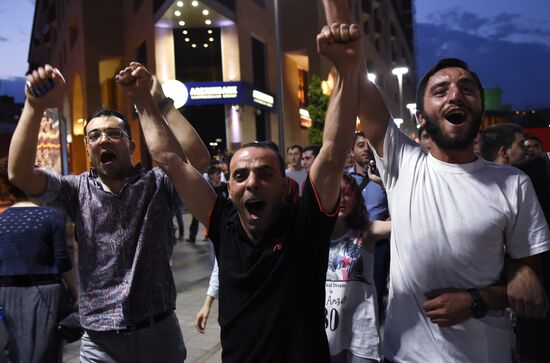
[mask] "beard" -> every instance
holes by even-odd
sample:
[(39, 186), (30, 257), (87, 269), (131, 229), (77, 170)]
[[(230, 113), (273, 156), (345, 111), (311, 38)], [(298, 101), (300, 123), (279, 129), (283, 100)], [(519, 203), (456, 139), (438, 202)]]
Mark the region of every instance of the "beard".
[(427, 132), (435, 144), (442, 149), (449, 150), (461, 150), (471, 145), (474, 141), (479, 131), (482, 120), (481, 114), (475, 115), (472, 123), (465, 133), (457, 137), (451, 137), (444, 132), (442, 125), (436, 123), (432, 117), (424, 113), (426, 120), (424, 125)]

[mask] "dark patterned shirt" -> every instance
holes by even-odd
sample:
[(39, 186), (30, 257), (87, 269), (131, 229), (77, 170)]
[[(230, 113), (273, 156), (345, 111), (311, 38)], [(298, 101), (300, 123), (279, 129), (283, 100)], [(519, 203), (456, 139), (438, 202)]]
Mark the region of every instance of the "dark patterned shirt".
[(125, 179), (123, 189), (117, 194), (106, 190), (93, 171), (76, 176), (65, 176), (49, 173), (48, 191), (37, 200), (62, 210), (76, 223), (76, 236), (78, 243), (79, 294), (81, 323), (86, 330), (102, 331), (123, 328), (129, 323), (140, 321), (175, 307), (176, 291), (169, 262), (175, 240), (173, 231), (172, 218), (180, 203), (176, 193), (166, 174), (159, 167), (146, 172), (138, 165), (133, 175)]

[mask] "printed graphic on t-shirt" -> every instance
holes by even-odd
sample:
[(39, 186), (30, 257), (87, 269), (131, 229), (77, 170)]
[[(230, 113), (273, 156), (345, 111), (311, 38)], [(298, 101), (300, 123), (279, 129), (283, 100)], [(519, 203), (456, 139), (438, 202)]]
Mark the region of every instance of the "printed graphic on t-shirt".
[(339, 240), (331, 242), (329, 253), (329, 260), (326, 279), (328, 281), (348, 281), (352, 280), (365, 282), (363, 274), (363, 268), (361, 256), (361, 246), (363, 242), (361, 237), (353, 238), (347, 236)]

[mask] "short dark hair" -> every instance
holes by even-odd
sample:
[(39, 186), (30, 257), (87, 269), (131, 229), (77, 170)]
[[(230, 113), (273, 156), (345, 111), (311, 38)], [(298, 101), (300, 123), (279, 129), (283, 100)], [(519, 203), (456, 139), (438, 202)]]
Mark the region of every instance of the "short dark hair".
[(207, 169), (207, 175), (210, 176), (219, 173), (221, 173), (221, 169), (218, 166), (212, 165)]
[(427, 71), (420, 81), (417, 88), (416, 97), (416, 106), (418, 111), (424, 112), (424, 96), (429, 79), (436, 73), (441, 69), (450, 68), (455, 68), (453, 67), (461, 68), (469, 72), (477, 86), (480, 93), (482, 111), (482, 115), (485, 109), (484, 90), (480, 80), (477, 74), (469, 69), (467, 63), (459, 59), (455, 58), (446, 58), (439, 61)]
[(299, 149), (300, 153), (304, 152), (303, 151), (303, 150), (302, 146), (301, 146), (297, 144), (293, 145), (292, 145), (287, 148), (287, 152), (293, 149)]
[(344, 171), (342, 178), (344, 182), (348, 184), (351, 188), (354, 195), (355, 204), (349, 214), (346, 218), (346, 222), (348, 226), (355, 229), (364, 230), (365, 225), (368, 221), (368, 213), (365, 206), (364, 199), (362, 195), (362, 191), (356, 181), (355, 178), (348, 173)]
[(88, 124), (92, 119), (103, 116), (107, 117), (112, 116), (119, 118), (123, 121), (123, 128), (128, 136), (129, 140), (132, 140), (131, 129), (130, 125), (126, 117), (121, 113), (113, 109), (101, 108), (92, 113), (85, 121), (84, 129), (84, 133), (86, 136), (86, 128)]
[(307, 151), (311, 151), (314, 156), (317, 157), (320, 151), (321, 147), (317, 145), (309, 145), (304, 148), (303, 149), (302, 153), (306, 152)]
[(427, 132), (427, 131), (424, 125), (419, 125), (418, 130), (418, 138), (420, 138), (423, 132)]
[(536, 136), (534, 136), (526, 135), (524, 139), (524, 141), (531, 140), (536, 141), (542, 148), (542, 143), (541, 139)]
[(495, 161), (500, 147), (510, 148), (514, 142), (516, 133), (520, 133), (523, 134), (523, 130), (519, 125), (508, 123), (504, 123), (491, 126), (483, 130), (480, 134), (479, 140), (480, 154), (483, 159), (490, 161)]
[(12, 195), (15, 199), (20, 200), (27, 200), (28, 198), (26, 194), (14, 185), (9, 181), (8, 172), (8, 157), (0, 159), (0, 182), (7, 186), (8, 193)]
[(280, 171), (283, 177), (285, 176), (285, 163), (282, 157), (279, 152), (279, 147), (273, 141), (267, 140), (262, 141), (255, 141), (244, 144), (240, 149), (249, 148), (258, 148), (267, 149), (275, 153), (277, 157)]

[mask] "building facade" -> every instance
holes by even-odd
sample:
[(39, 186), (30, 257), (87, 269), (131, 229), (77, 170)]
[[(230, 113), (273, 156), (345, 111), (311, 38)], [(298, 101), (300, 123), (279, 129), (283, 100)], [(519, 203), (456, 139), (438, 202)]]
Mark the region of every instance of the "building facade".
[[(66, 124), (69, 172), (80, 173), (90, 166), (85, 156), (83, 127), (86, 116), (101, 107), (115, 108), (128, 115), (137, 147), (133, 159), (151, 165), (132, 106), (115, 83), (114, 76), (118, 70), (134, 60), (145, 64), (163, 83), (176, 80), (182, 82), (171, 96), (183, 99), (184, 104), (180, 110), (190, 121), (213, 152), (225, 148), (232, 150), (251, 140), (270, 139), (282, 145), (307, 144), (307, 86), (313, 74), (325, 79), (329, 92), (333, 79), (330, 63), (316, 53), (315, 37), (325, 22), (320, 0), (179, 0), (37, 0), (29, 53), (29, 70), (46, 63), (57, 66), (67, 78), (68, 90), (60, 115)], [(411, 0), (349, 0), (352, 15), (365, 32), (364, 43), (369, 67), (394, 116), (409, 120), (402, 105), (414, 100), (413, 14)], [(392, 74), (392, 67), (407, 66), (410, 72), (403, 77), (402, 100), (400, 95), (397, 77)]]

